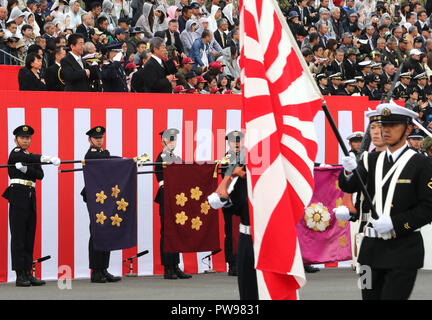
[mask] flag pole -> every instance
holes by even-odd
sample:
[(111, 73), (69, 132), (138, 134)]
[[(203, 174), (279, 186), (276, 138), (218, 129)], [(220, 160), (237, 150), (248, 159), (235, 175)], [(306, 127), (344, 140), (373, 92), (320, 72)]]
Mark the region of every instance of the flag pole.
[[(349, 156), (349, 154), (345, 144), (336, 125), (326, 104), (325, 100), (318, 87), (315, 80), (312, 75), (297, 44), (296, 40), (292, 34), (290, 29), (278, 5), (275, 0), (270, 0), (273, 1), (275, 11), (278, 16), (281, 23), (283, 29), (285, 30), (293, 44), (292, 48), (296, 53), (303, 68), (304, 73), (309, 79), (313, 86), (315, 91), (319, 94), (322, 101), (322, 108), (331, 127), (345, 156)], [(373, 219), (378, 219), (378, 215), (373, 204), (372, 200), (360, 175), (360, 174), (356, 168), (353, 172), (357, 178), (360, 184), (361, 191), (364, 195), (366, 200), (369, 204), (371, 208), (371, 215)]]

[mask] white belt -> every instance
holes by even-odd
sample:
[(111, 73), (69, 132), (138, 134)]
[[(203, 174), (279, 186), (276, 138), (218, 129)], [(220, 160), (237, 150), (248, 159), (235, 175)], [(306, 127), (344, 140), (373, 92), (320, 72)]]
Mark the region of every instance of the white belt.
[(369, 221), (370, 213), (371, 212), (365, 212), (367, 213), (362, 213), (361, 221), (364, 222), (365, 222)]
[(251, 235), (251, 230), (250, 226), (246, 225), (244, 225), (240, 223), (240, 229), (239, 227), (240, 233), (242, 233), (247, 235)]
[(31, 187), (35, 187), (36, 185), (36, 183), (32, 181), (28, 180), (18, 179), (11, 179), (10, 182), (12, 184), (19, 184)]

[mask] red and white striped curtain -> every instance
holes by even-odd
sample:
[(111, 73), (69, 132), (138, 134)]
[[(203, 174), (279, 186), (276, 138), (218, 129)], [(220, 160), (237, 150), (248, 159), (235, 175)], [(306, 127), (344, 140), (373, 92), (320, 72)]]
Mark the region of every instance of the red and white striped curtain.
[[(14, 146), (12, 130), (25, 122), (36, 130), (30, 151), (59, 157), (63, 160), (83, 159), (89, 145), (85, 132), (92, 126), (101, 125), (107, 128), (105, 143), (112, 155), (132, 157), (146, 153), (154, 160), (162, 148), (158, 132), (170, 127), (177, 127), (180, 131), (176, 152), (185, 160), (210, 160), (221, 159), (226, 150), (225, 133), (242, 128), (241, 97), (234, 95), (193, 95), (158, 95), (138, 94), (20, 92), (0, 92), (0, 160), (6, 165), (9, 153)], [(52, 258), (44, 262), (36, 270), (37, 275), (45, 279), (56, 279), (60, 277), (89, 278), (88, 257), (89, 222), (87, 209), (80, 195), (84, 183), (82, 172), (68, 173), (58, 173), (56, 167), (44, 166), (45, 177), (37, 186), (37, 205), (38, 217), (34, 255), (35, 259), (49, 254)], [(129, 265), (123, 265), (121, 261), (143, 250), (149, 250), (149, 254), (140, 257), (133, 270), (140, 275), (162, 274), (159, 249), (160, 227), (158, 207), (153, 201), (158, 185), (153, 175), (138, 175), (138, 248), (112, 252), (109, 272), (119, 275), (129, 272)], [(353, 98), (328, 97), (327, 103), (334, 116), (339, 115), (338, 122), (343, 133), (364, 127), (364, 113), (368, 105), (367, 99)], [(15, 273), (11, 269), (8, 202), (0, 197), (0, 282), (14, 281)], [(317, 162), (337, 163), (337, 145), (333, 142), (332, 131), (328, 129), (323, 116), (319, 113), (315, 119), (319, 145)], [(188, 273), (202, 272), (209, 268), (201, 259), (209, 253), (181, 254), (181, 266)], [(223, 251), (212, 258), (213, 268), (217, 271), (227, 271)], [(0, 169), (0, 193), (8, 186), (7, 169)], [(220, 236), (222, 249), (224, 236), (222, 215), (220, 215)], [(61, 169), (70, 169), (73, 165), (61, 165)]]

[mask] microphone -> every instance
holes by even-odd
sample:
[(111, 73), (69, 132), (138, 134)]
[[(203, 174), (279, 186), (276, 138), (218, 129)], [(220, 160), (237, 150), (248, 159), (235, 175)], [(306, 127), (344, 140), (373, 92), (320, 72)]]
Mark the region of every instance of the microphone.
[(139, 276), (135, 273), (133, 273), (133, 267), (134, 259), (149, 253), (149, 250), (145, 250), (132, 257), (128, 258), (122, 261), (125, 262), (130, 261), (129, 272), (124, 276), (133, 277)]
[(221, 249), (217, 249), (219, 250), (213, 251), (208, 255), (201, 259), (204, 260), (211, 257), (212, 256), (220, 252), (221, 251), (223, 250)]
[(124, 260), (122, 261), (124, 262), (129, 261), (142, 256), (149, 253), (149, 251), (147, 250), (145, 250), (141, 252), (136, 255), (131, 257)]
[(42, 257), (34, 261), (33, 264), (42, 262), (50, 259), (51, 257), (49, 254), (48, 256)]

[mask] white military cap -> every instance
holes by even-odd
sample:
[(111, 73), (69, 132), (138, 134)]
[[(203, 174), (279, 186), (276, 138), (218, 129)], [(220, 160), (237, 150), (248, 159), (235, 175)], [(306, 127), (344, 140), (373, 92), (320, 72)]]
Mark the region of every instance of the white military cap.
[(406, 108), (400, 106), (394, 103), (383, 103), (378, 106), (376, 110), (381, 117), (380, 122), (385, 123), (399, 123), (410, 122), (414, 119), (418, 117), (418, 113)]
[(354, 139), (362, 139), (364, 135), (364, 133), (360, 131), (357, 131), (352, 133), (345, 139), (349, 140)]

